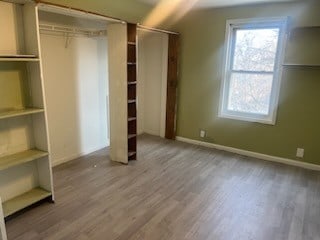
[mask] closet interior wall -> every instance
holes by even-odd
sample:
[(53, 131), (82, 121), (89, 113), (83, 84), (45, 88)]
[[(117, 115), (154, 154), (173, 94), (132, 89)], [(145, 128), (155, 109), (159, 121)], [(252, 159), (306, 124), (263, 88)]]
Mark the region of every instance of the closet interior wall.
[(138, 28), (138, 83), (137, 88), (138, 104), (137, 108), (138, 116), (138, 134), (146, 133), (157, 136), (165, 137), (166, 113), (167, 91), (168, 58), (168, 34), (144, 29)]
[(108, 63), (107, 40), (106, 31), (107, 25), (106, 21), (101, 21), (66, 15), (45, 11), (40, 8), (39, 13), (40, 38), (45, 85), (46, 99), (48, 111), (48, 123), (50, 135), (52, 160), (54, 166), (58, 164), (92, 152), (105, 147), (109, 145), (109, 101), (108, 78)]

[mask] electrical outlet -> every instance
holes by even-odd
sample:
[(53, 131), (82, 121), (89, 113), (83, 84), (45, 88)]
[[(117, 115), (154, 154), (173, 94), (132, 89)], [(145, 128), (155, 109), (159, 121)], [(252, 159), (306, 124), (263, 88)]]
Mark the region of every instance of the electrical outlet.
[(202, 130), (200, 130), (200, 137), (203, 138), (206, 136), (206, 131)]
[(305, 157), (304, 156), (304, 149), (300, 148), (297, 148), (296, 157), (301, 158)]

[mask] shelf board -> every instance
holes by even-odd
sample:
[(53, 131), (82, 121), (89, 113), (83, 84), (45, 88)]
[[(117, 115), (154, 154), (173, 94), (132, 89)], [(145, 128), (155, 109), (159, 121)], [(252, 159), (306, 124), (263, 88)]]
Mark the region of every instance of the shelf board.
[(31, 190), (25, 193), (3, 203), (4, 218), (5, 217), (9, 216), (27, 207), (44, 199), (52, 195), (51, 193), (39, 187)]
[(130, 117), (129, 119), (128, 117), (128, 122), (133, 121), (134, 121), (138, 118), (134, 117)]
[(0, 157), (0, 171), (19, 165), (36, 160), (42, 157), (48, 156), (48, 153), (46, 152), (34, 149), (30, 150), (28, 150), (10, 155), (2, 157)]
[(44, 109), (34, 108), (29, 108), (25, 109), (17, 110), (12, 110), (4, 112), (0, 112), (0, 119), (4, 119), (9, 118), (20, 116), (33, 114), (40, 113), (44, 112)]
[(135, 155), (137, 153), (133, 151), (128, 153), (128, 157), (131, 157)]
[(136, 62), (127, 62), (128, 65), (136, 65)]
[(320, 64), (297, 64), (291, 63), (287, 63), (282, 65), (284, 67), (300, 68), (320, 68)]
[(39, 61), (39, 58), (37, 56), (33, 55), (0, 55), (0, 61)]
[(128, 42), (128, 45), (133, 45), (133, 46), (137, 44), (134, 42)]
[(130, 81), (129, 80), (128, 85), (133, 85), (137, 84), (137, 81)]
[(134, 99), (132, 100), (128, 100), (128, 102), (129, 104), (134, 103), (136, 103), (136, 100)]
[(137, 134), (130, 134), (128, 135), (128, 139), (129, 139), (133, 138), (137, 136)]
[(319, 26), (313, 25), (315, 26), (301, 26), (295, 27), (290, 31), (303, 30), (309, 30), (316, 29), (320, 30), (320, 26)]

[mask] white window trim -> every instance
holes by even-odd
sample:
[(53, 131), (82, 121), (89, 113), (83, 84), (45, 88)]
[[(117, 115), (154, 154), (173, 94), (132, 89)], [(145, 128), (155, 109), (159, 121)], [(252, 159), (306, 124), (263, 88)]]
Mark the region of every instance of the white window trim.
[[(276, 17), (272, 18), (261, 18), (239, 19), (227, 20), (226, 27), (226, 42), (224, 58), (224, 65), (222, 78), (223, 82), (220, 89), (219, 118), (225, 118), (245, 121), (252, 122), (256, 122), (266, 124), (275, 125), (276, 121), (280, 90), (283, 69), (282, 65), (284, 60), (287, 36), (287, 29), (288, 17)], [(231, 63), (230, 59), (232, 58), (233, 50), (231, 46), (232, 40), (233, 28), (241, 26), (245, 24), (250, 25), (251, 24), (255, 26), (258, 25), (263, 26), (264, 23), (267, 23), (266, 27), (273, 23), (278, 25), (281, 23), (278, 46), (280, 50), (277, 54), (276, 59), (275, 65), (273, 85), (270, 99), (269, 114), (265, 115), (245, 113), (227, 111), (226, 105), (228, 100), (227, 91), (229, 91), (229, 86), (228, 71), (230, 68), (229, 64)]]

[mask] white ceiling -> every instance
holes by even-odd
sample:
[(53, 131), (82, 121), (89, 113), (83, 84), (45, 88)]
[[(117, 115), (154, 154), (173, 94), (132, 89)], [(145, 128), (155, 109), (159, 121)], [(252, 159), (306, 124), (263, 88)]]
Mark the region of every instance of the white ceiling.
[[(241, 5), (249, 4), (264, 3), (272, 3), (289, 2), (293, 2), (298, 0), (198, 0), (194, 7), (198, 7), (204, 8), (209, 7), (223, 7)], [(169, 0), (136, 0), (138, 1), (153, 5), (155, 5), (162, 1), (166, 1), (169, 5), (170, 1), (174, 2), (175, 1)], [(192, 1), (194, 2), (195, 0), (181, 0), (181, 5), (185, 1), (185, 3)]]

